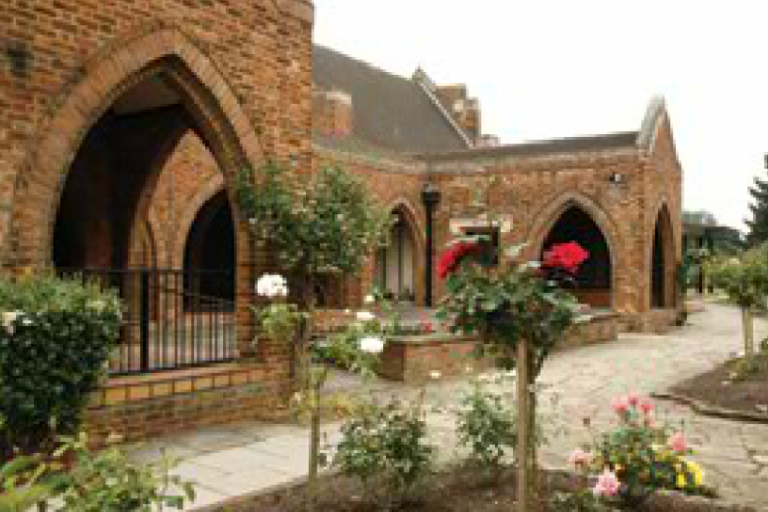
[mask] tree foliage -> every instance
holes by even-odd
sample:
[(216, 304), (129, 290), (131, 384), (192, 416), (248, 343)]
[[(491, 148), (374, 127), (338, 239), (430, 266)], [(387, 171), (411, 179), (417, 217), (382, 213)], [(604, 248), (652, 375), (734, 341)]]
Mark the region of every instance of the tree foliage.
[(731, 302), (743, 309), (748, 309), (764, 307), (768, 293), (768, 245), (764, 245), (744, 253), (739, 259), (735, 257), (714, 259), (707, 264), (709, 274), (712, 280), (712, 284), (725, 292)]
[(755, 246), (761, 243), (768, 241), (768, 180), (755, 178), (754, 184), (749, 190), (750, 194), (753, 198), (753, 202), (750, 207), (752, 218), (746, 221), (749, 231), (747, 235), (747, 240), (750, 246)]
[(390, 217), (371, 200), (362, 182), (350, 174), (338, 168), (325, 168), (310, 178), (290, 172), (275, 164), (269, 164), (258, 170), (247, 169), (242, 173), (238, 193), (239, 203), (250, 225), (257, 242), (268, 247), (274, 254), (281, 267), (288, 271), (306, 277), (328, 274), (350, 274), (358, 271), (372, 249), (383, 242)]

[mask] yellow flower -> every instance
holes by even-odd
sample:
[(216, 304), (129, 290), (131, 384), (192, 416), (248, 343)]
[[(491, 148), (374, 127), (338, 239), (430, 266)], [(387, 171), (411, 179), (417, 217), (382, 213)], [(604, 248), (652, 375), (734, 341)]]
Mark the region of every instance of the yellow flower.
[(677, 482), (677, 487), (681, 489), (685, 487), (687, 483), (686, 474), (681, 472), (677, 474), (677, 479), (676, 484)]
[(698, 464), (690, 461), (686, 461), (687, 468), (689, 472), (693, 475), (694, 481), (695, 486), (704, 486), (704, 472), (702, 467)]

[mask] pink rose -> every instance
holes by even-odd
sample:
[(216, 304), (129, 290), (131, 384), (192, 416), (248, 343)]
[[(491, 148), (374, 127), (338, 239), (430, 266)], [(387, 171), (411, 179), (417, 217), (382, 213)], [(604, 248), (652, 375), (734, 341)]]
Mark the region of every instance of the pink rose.
[(675, 452), (680, 453), (684, 453), (688, 451), (688, 442), (683, 433), (675, 433), (670, 437), (669, 442), (670, 448)]
[(626, 414), (629, 408), (629, 400), (625, 397), (617, 397), (612, 403), (611, 407), (617, 414), (622, 415)]
[(592, 458), (591, 454), (580, 449), (575, 449), (569, 457), (569, 462), (576, 467), (585, 466), (591, 462)]
[(593, 490), (593, 494), (598, 497), (611, 497), (618, 494), (621, 484), (615, 473), (607, 469), (599, 476)]
[(639, 401), (639, 397), (637, 393), (633, 392), (632, 392), (628, 394), (627, 399), (629, 404), (633, 407), (639, 406), (638, 405)]
[(644, 398), (639, 403), (639, 407), (640, 409), (645, 415), (649, 415), (653, 409), (653, 404), (650, 399), (646, 398)]

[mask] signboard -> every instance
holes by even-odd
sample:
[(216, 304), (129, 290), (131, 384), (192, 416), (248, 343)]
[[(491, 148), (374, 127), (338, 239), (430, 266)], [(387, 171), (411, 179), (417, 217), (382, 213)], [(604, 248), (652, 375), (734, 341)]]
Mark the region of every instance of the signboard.
[[(456, 217), (449, 220), (449, 228), (452, 235), (457, 236), (461, 235), (469, 231), (475, 231), (487, 228), (489, 227), (489, 222), (487, 218), (480, 216), (474, 217)], [(513, 224), (511, 214), (497, 216), (492, 225), (498, 228), (501, 233), (507, 233), (511, 232)]]

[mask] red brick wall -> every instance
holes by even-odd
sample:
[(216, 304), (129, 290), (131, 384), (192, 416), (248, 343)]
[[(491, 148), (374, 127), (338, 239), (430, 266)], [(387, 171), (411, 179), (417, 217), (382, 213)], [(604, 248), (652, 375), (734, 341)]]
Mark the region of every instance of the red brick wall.
[[(416, 303), (421, 306), (424, 302), (425, 287), (424, 266), (426, 213), (421, 198), (421, 191), (426, 180), (420, 166), (404, 160), (391, 160), (339, 152), (315, 146), (315, 169), (325, 166), (340, 166), (363, 179), (372, 197), (383, 207), (392, 212), (399, 209), (404, 215), (414, 237), (416, 257), (414, 272)], [(374, 283), (374, 255), (371, 255), (361, 275), (348, 279), (345, 287), (346, 295), (343, 301), (350, 307), (361, 306), (363, 296), (371, 291)]]
[(157, 250), (157, 267), (179, 269), (183, 266), (185, 245), (194, 219), (205, 203), (225, 187), (223, 176), (211, 154), (199, 138), (193, 133), (189, 133), (183, 138), (163, 169), (155, 186), (148, 213), (148, 217), (155, 239)]
[[(310, 79), (312, 7), (301, 0), (289, 0), (278, 3), (268, 0), (234, 0), (230, 2), (191, 2), (180, 0), (140, 0), (133, 2), (100, 2), (76, 0), (7, 0), (0, 14), (0, 31), (4, 35), (0, 56), (0, 108), (5, 114), (0, 130), (0, 196), (5, 201), (0, 216), (0, 236), (4, 249), (4, 261), (23, 263), (46, 263), (58, 190), (69, 160), (87, 128), (104, 109), (115, 86), (154, 56), (176, 55), (188, 65), (221, 104), (246, 155), (296, 156), (301, 164), (307, 165), (310, 159), (311, 87)], [(11, 212), (14, 217), (14, 240), (9, 239)], [(33, 205), (43, 209), (39, 214), (31, 211)]]

